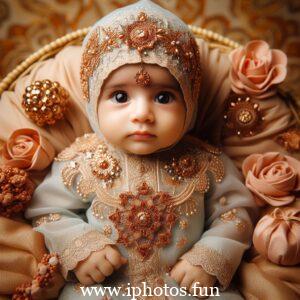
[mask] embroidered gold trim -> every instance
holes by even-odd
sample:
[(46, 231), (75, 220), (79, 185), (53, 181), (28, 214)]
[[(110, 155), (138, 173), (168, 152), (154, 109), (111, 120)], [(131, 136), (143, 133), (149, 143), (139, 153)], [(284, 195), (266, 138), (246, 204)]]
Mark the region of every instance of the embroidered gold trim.
[(40, 217), (34, 221), (33, 226), (35, 227), (39, 226), (43, 224), (57, 221), (61, 219), (61, 215), (57, 213), (50, 213), (50, 214)]
[(74, 158), (82, 153), (91, 152), (95, 151), (96, 147), (98, 146), (101, 141), (99, 139), (96, 135), (97, 134), (86, 134), (82, 136), (77, 138), (76, 139), (74, 143), (73, 143), (68, 147), (59, 153), (55, 159), (57, 161), (65, 161), (74, 159)]
[(248, 224), (246, 221), (238, 217), (237, 216), (237, 209), (233, 209), (231, 210), (226, 212), (221, 215), (220, 218), (223, 222), (234, 222), (234, 224), (236, 227), (238, 231), (244, 231), (246, 228)]
[(62, 268), (63, 275), (66, 277), (68, 271), (74, 269), (79, 261), (81, 261), (88, 257), (92, 252), (103, 249), (107, 245), (116, 243), (109, 239), (107, 237), (96, 230), (91, 230), (73, 239), (62, 252), (60, 257)]
[(193, 248), (184, 254), (181, 258), (186, 260), (195, 266), (200, 266), (209, 274), (216, 276), (221, 285), (225, 288), (229, 285), (233, 275), (234, 271), (232, 266), (225, 257), (214, 249), (208, 248), (202, 245), (196, 244)]
[[(128, 249), (128, 269), (125, 270), (125, 275), (128, 276), (130, 281), (133, 286), (141, 286), (142, 282), (146, 282), (148, 286), (153, 289), (158, 286), (163, 286), (165, 282), (164, 282), (163, 278), (165, 274), (165, 267), (161, 264), (160, 255), (160, 249), (154, 249), (154, 253), (150, 256), (148, 260), (144, 261), (140, 257), (136, 252), (135, 249)], [(153, 297), (156, 299), (158, 297)]]

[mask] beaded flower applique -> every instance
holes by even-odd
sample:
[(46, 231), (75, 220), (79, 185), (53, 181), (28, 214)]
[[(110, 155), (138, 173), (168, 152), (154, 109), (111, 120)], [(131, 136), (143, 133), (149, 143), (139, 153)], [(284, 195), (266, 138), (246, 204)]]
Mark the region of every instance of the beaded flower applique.
[(122, 210), (118, 209), (108, 217), (114, 223), (119, 235), (117, 242), (122, 244), (126, 247), (134, 247), (143, 258), (143, 259), (147, 259), (153, 252), (154, 247), (163, 247), (169, 244), (172, 236), (171, 231), (173, 226), (177, 220), (177, 216), (171, 203), (171, 197), (168, 193), (162, 192), (154, 193), (145, 182), (139, 188), (136, 194), (130, 192), (122, 193), (119, 196), (122, 206)]

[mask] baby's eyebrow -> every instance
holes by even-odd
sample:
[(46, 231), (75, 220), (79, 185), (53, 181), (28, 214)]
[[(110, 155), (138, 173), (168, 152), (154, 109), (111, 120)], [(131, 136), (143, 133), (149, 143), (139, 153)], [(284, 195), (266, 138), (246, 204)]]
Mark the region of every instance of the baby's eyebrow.
[[(164, 89), (172, 89), (176, 91), (180, 91), (180, 89), (179, 85), (173, 83), (167, 84), (156, 82), (149, 84), (150, 89), (152, 87)], [(136, 83), (128, 83), (124, 84), (109, 84), (104, 88), (107, 89), (120, 89), (128, 87), (136, 86)]]

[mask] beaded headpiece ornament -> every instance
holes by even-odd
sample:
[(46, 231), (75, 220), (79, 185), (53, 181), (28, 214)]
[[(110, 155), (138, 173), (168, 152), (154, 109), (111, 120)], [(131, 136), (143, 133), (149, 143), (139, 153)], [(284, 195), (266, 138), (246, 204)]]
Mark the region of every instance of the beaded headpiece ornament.
[(104, 80), (108, 77), (111, 72), (126, 64), (140, 64), (140, 68), (135, 77), (136, 83), (143, 86), (151, 85), (151, 79), (145, 68), (145, 64), (155, 64), (167, 68), (179, 83), (186, 103), (186, 119), (184, 133), (190, 128), (195, 116), (200, 87), (200, 64), (199, 51), (195, 40), (186, 24), (173, 14), (148, 0), (143, 0), (131, 5), (114, 11), (100, 20), (94, 25), (84, 41), (80, 75), (83, 94), (88, 103), (87, 108), (90, 122), (95, 132), (99, 134), (99, 126), (97, 116), (98, 100)]

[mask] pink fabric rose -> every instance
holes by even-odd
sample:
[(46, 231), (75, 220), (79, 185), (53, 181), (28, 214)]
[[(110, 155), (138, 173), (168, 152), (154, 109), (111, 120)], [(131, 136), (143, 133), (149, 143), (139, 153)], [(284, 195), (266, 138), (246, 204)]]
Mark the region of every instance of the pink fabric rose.
[(264, 41), (260, 40), (255, 40), (246, 44), (245, 47), (240, 47), (232, 51), (229, 56), (232, 64), (230, 75), (231, 79), (231, 86), (233, 91), (237, 94), (247, 94), (260, 99), (268, 97), (274, 94), (275, 90), (271, 88), (276, 84), (280, 84), (285, 78), (287, 73), (287, 57), (285, 53), (280, 50), (274, 49), (270, 49), (268, 44)]
[(286, 208), (277, 208), (270, 214), (265, 215), (257, 224), (253, 236), (253, 242), (256, 249), (260, 254), (277, 264), (284, 265), (295, 265), (300, 263), (300, 208), (284, 207)]
[(263, 206), (267, 204), (274, 206), (281, 206), (289, 204), (295, 200), (295, 193), (300, 191), (300, 161), (289, 156), (286, 156), (276, 152), (270, 152), (263, 154), (252, 154), (245, 159), (242, 166), (242, 170), (246, 180), (246, 186), (254, 193), (256, 201), (259, 206)]
[(28, 170), (42, 170), (46, 168), (53, 160), (55, 155), (55, 151), (52, 145), (34, 129), (25, 128), (14, 131), (5, 144), (4, 144), (2, 152), (3, 163), (8, 166), (15, 167)]

